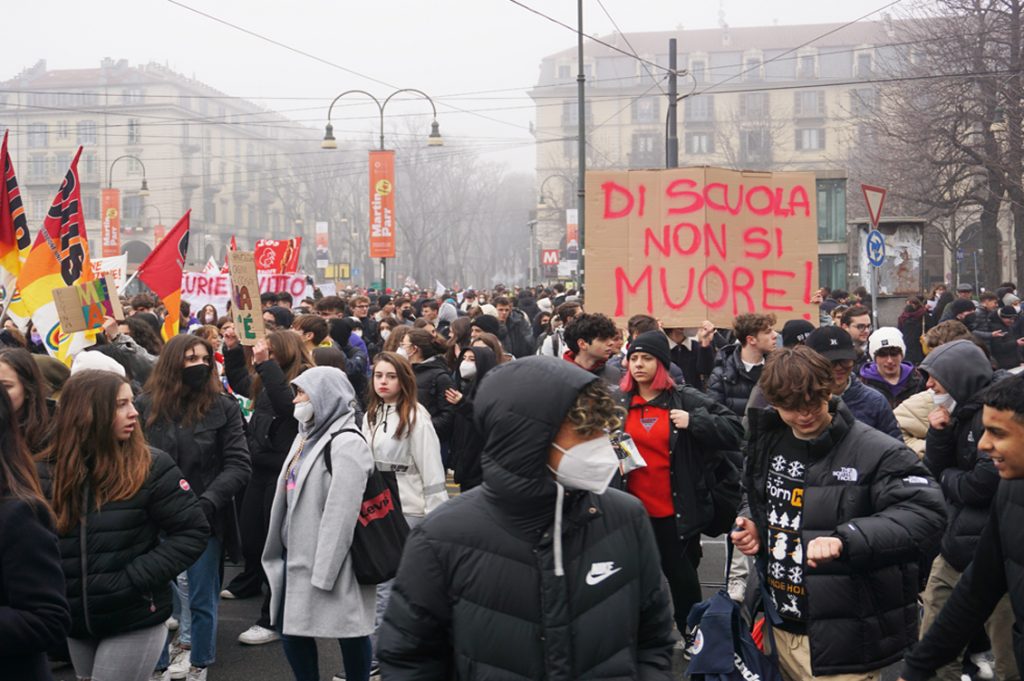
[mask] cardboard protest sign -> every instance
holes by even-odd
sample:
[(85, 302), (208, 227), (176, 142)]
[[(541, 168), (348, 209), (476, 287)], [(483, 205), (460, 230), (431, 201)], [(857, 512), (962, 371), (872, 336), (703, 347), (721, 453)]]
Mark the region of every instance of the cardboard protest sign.
[(810, 300), (817, 287), (817, 237), (815, 176), (811, 173), (730, 171), (713, 167), (643, 171), (593, 171), (587, 173), (586, 250), (586, 308), (622, 320), (639, 313), (657, 316), (666, 327), (695, 327), (707, 318), (719, 327), (730, 327), (736, 315), (751, 312), (775, 313), (780, 323), (796, 318), (818, 321)]
[(62, 332), (66, 334), (102, 328), (106, 317), (110, 317), (117, 320), (124, 320), (124, 315), (112, 276), (108, 276), (84, 283), (52, 290), (53, 296)]
[(232, 292), (231, 297), (232, 307), (231, 314), (239, 340), (244, 345), (252, 346), (265, 337), (265, 332), (260, 301), (259, 286), (253, 252), (229, 251), (228, 262)]

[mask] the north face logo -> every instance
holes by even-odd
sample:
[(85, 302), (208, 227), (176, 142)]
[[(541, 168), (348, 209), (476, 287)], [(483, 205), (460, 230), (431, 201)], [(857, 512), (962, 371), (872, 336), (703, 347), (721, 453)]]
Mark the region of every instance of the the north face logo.
[(844, 482), (856, 482), (858, 479), (858, 472), (855, 468), (847, 467), (841, 467), (840, 469), (832, 472), (833, 476), (838, 480)]

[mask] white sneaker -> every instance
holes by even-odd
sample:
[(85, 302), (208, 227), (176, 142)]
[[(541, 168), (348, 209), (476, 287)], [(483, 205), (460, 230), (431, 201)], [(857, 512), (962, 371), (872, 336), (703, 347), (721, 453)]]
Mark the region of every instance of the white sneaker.
[(238, 636), (238, 641), (243, 644), (250, 645), (261, 645), (273, 642), (280, 639), (279, 633), (273, 630), (262, 627), (258, 625), (254, 625)]
[(179, 648), (175, 651), (172, 651), (172, 656), (168, 671), (169, 679), (174, 680), (187, 679), (190, 668), (190, 649)]
[(207, 681), (207, 668), (190, 667), (187, 677), (187, 681)]
[(220, 593), (220, 598), (227, 600), (233, 600), (237, 599), (236, 595), (228, 589), (223, 589)]
[(178, 630), (179, 626), (179, 622), (175, 617), (170, 617), (166, 620), (165, 624), (168, 630), (173, 631)]
[(970, 655), (970, 659), (973, 664), (978, 667), (977, 678), (988, 681), (995, 678), (994, 667), (995, 658), (991, 651), (987, 651)]

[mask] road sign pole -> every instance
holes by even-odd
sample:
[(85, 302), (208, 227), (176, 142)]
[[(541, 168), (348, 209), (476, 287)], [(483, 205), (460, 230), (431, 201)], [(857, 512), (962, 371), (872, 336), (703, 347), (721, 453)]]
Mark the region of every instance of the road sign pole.
[(877, 329), (879, 325), (878, 317), (877, 294), (879, 283), (879, 267), (872, 267), (871, 305), (872, 321), (873, 329)]

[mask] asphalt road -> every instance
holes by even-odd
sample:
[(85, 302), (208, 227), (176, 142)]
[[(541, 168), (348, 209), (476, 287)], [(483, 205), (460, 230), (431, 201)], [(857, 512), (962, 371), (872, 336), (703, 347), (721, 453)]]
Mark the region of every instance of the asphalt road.
[[(245, 646), (237, 642), (237, 636), (255, 622), (259, 614), (260, 599), (254, 598), (238, 601), (221, 601), (217, 649), (217, 661), (209, 670), (208, 681), (289, 681), (292, 677), (279, 642), (258, 646)], [(705, 595), (710, 596), (723, 585), (725, 545), (722, 539), (710, 539), (704, 538), (704, 555), (699, 572)], [(334, 673), (342, 669), (341, 657), (336, 642), (321, 640), (318, 645), (322, 681), (330, 681)], [(74, 670), (68, 665), (53, 669), (55, 681), (75, 681)], [(677, 652), (675, 662), (676, 677), (682, 680), (685, 670), (681, 656)], [(896, 681), (899, 669), (894, 666), (885, 671), (881, 681)], [(240, 568), (227, 566), (226, 579), (230, 579)]]

